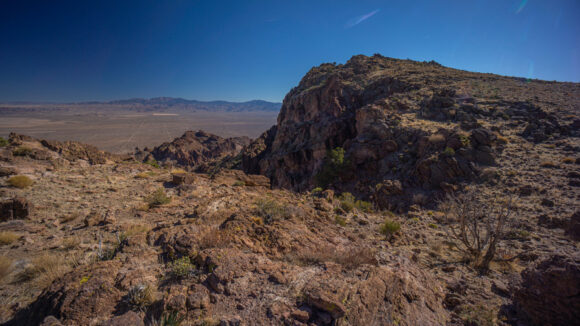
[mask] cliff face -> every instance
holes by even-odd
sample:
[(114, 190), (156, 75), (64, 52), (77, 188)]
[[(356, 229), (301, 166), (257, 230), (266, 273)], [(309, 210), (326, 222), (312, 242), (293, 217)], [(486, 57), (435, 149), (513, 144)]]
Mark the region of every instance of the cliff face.
[[(540, 141), (556, 137), (577, 136), (578, 119), (564, 119), (565, 113), (572, 114), (578, 107), (578, 98), (570, 100), (565, 94), (578, 94), (578, 84), (532, 81), (487, 74), (473, 73), (447, 68), (433, 62), (428, 63), (391, 59), (376, 55), (371, 57), (353, 56), (345, 65), (324, 64), (309, 71), (297, 87), (291, 90), (285, 98), (276, 126), (248, 147), (243, 154), (243, 168), (249, 172), (263, 174), (271, 178), (272, 186), (304, 191), (319, 185), (323, 175), (334, 168), (331, 180), (324, 180), (324, 185), (374, 198), (380, 204), (387, 199), (381, 197), (402, 195), (409, 188), (414, 192), (441, 189), (453, 189), (459, 182), (477, 180), (483, 167), (494, 165), (505, 144), (505, 136), (514, 133), (528, 141)], [(339, 166), (330, 167), (329, 151), (338, 147), (345, 149), (344, 162)]]

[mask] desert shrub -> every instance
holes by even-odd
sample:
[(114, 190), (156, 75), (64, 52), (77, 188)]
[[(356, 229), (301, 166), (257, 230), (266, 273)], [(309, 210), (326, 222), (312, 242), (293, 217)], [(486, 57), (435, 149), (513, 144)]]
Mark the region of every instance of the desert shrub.
[(380, 229), (380, 233), (390, 238), (396, 233), (399, 231), (401, 226), (399, 222), (394, 221), (387, 218), (381, 225)]
[(319, 187), (317, 187), (315, 188), (311, 191), (312, 196), (313, 195), (319, 195), (321, 192), (322, 194), (323, 188)]
[(145, 311), (147, 307), (153, 303), (154, 299), (154, 293), (153, 288), (149, 285), (145, 285), (141, 284), (132, 287), (128, 292), (125, 297), (125, 301), (129, 306), (132, 310), (139, 311)]
[(355, 198), (352, 194), (348, 192), (343, 192), (338, 198), (338, 199), (340, 203), (340, 208), (341, 208), (346, 212), (350, 212), (354, 209), (355, 205)]
[(19, 235), (13, 232), (9, 231), (4, 231), (0, 232), (0, 245), (7, 245), (12, 243), (18, 239), (19, 237)]
[(99, 240), (99, 244), (97, 250), (97, 259), (103, 261), (111, 260), (116, 257), (117, 253), (122, 252), (123, 248), (127, 245), (127, 235), (124, 233), (116, 233), (116, 242), (112, 246), (107, 248), (103, 248), (102, 243), (102, 239)]
[(216, 227), (212, 227), (202, 236), (199, 242), (199, 246), (201, 250), (209, 248), (223, 248), (228, 246), (232, 242), (232, 238), (229, 232), (225, 230), (222, 230)]
[(5, 277), (9, 275), (11, 271), (12, 261), (13, 260), (9, 258), (4, 256), (0, 256), (0, 281), (2, 281)]
[(19, 175), (11, 177), (7, 180), (7, 181), (9, 185), (10, 185), (17, 188), (23, 189), (28, 187), (32, 185), (33, 181), (28, 177), (23, 175)]
[(152, 194), (145, 199), (146, 202), (150, 208), (157, 207), (171, 202), (171, 198), (167, 196), (163, 188), (159, 188)]
[(246, 185), (244, 181), (243, 181), (237, 180), (239, 181), (234, 182), (233, 186), (237, 186), (236, 187), (240, 186), (242, 187)]
[(346, 226), (346, 219), (343, 217), (339, 215), (336, 215), (335, 218), (335, 223), (341, 226)]
[(484, 200), (480, 198), (476, 190), (472, 189), (458, 195), (448, 195), (445, 201), (440, 204), (440, 205), (448, 224), (447, 231), (450, 237), (455, 240), (457, 247), (461, 250), (473, 261), (476, 268), (485, 271), (489, 269), (489, 265), (495, 255), (497, 247), (504, 236), (505, 229), (513, 208), (513, 199), (509, 198), (503, 202), (499, 200)]
[(159, 164), (158, 163), (154, 158), (151, 158), (144, 163), (147, 164), (151, 166), (156, 168), (160, 168)]
[(136, 180), (137, 179), (147, 179), (151, 176), (150, 172), (141, 172), (135, 175)]
[(185, 278), (191, 275), (196, 269), (194, 264), (193, 264), (188, 256), (184, 256), (175, 260), (169, 264), (170, 271), (170, 275), (172, 278), (179, 279)]
[(255, 213), (259, 216), (263, 218), (264, 223), (269, 224), (275, 221), (283, 219), (287, 219), (291, 217), (291, 211), (289, 207), (283, 204), (279, 203), (272, 199), (259, 199), (256, 203), (257, 208)]
[(324, 188), (336, 181), (346, 170), (349, 164), (348, 160), (345, 159), (345, 150), (340, 147), (328, 151), (323, 165), (321, 170), (315, 176), (315, 180), (318, 185)]
[(355, 206), (359, 211), (368, 213), (372, 212), (372, 205), (370, 202), (359, 200), (358, 199), (355, 203)]
[(180, 326), (183, 322), (185, 320), (185, 316), (181, 316), (177, 311), (170, 311), (168, 312), (164, 312), (159, 322), (158, 321), (159, 326)]
[(77, 236), (70, 236), (72, 237), (67, 237), (62, 240), (62, 244), (63, 248), (68, 250), (77, 248), (81, 243), (81, 238)]
[(430, 143), (440, 143), (445, 142), (445, 136), (444, 136), (441, 134), (434, 134), (428, 137), (429, 144)]
[(543, 161), (545, 162), (541, 162), (540, 167), (545, 168), (556, 168), (557, 166), (554, 162), (550, 161)]
[(147, 233), (151, 228), (150, 226), (142, 224), (135, 224), (128, 227), (124, 234), (127, 238), (143, 233)]
[(453, 156), (455, 155), (455, 151), (454, 149), (450, 147), (446, 147), (444, 151), (443, 150), (443, 155), (446, 156), (451, 157), (449, 156)]
[(22, 146), (17, 148), (13, 151), (13, 155), (16, 156), (28, 156), (32, 154), (33, 152), (34, 151), (30, 148)]
[(461, 143), (463, 147), (469, 147), (471, 144), (470, 138), (466, 135), (462, 134), (460, 134), (459, 137)]
[(466, 305), (459, 306), (459, 316), (463, 321), (465, 325), (490, 326), (497, 325), (496, 320), (496, 313), (487, 306), (481, 304), (475, 305)]
[(352, 246), (347, 248), (339, 249), (331, 245), (322, 245), (324, 246), (317, 247), (316, 250), (304, 250), (296, 254), (290, 254), (286, 256), (286, 259), (294, 263), (302, 265), (312, 265), (327, 262), (334, 262), (341, 265), (347, 269), (355, 269), (365, 264), (376, 265), (379, 263), (375, 257), (376, 251), (374, 248)]
[(575, 158), (571, 157), (566, 157), (562, 159), (562, 162), (566, 164), (573, 164), (576, 160)]
[(2, 137), (0, 137), (0, 147), (4, 147), (8, 145), (9, 144), (8, 140), (7, 140)]

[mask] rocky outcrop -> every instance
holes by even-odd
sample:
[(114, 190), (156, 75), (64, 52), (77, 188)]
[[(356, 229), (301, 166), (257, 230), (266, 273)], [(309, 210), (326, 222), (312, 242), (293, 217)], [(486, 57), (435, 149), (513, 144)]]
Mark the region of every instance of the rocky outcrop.
[(242, 148), (250, 143), (250, 139), (246, 137), (223, 138), (219, 136), (207, 133), (203, 131), (187, 131), (180, 137), (154, 148), (149, 155), (145, 155), (144, 162), (153, 158), (159, 162), (164, 164), (194, 167), (206, 163), (219, 160), (229, 156), (231, 157), (237, 155), (242, 149)]
[(514, 293), (514, 300), (521, 314), (529, 320), (532, 325), (580, 325), (580, 259), (557, 255), (534, 266), (528, 268), (522, 272), (522, 283)]
[[(480, 165), (493, 165), (499, 149), (497, 133), (477, 124), (477, 117), (493, 114), (478, 107), (475, 99), (452, 88), (442, 86), (437, 83), (426, 83), (420, 76), (429, 76), (438, 81), (436, 73), (444, 73), (449, 69), (436, 65), (424, 65), (377, 56), (372, 57), (356, 56), (343, 65), (324, 64), (309, 71), (299, 84), (286, 95), (276, 125), (247, 147), (242, 154), (242, 167), (246, 172), (264, 174), (270, 178), (273, 186), (302, 191), (320, 185), (371, 197), (383, 180), (393, 180), (401, 184), (398, 196), (413, 188), (440, 189), (464, 180), (476, 180)], [(344, 159), (339, 170), (329, 173), (329, 150), (344, 148)], [(456, 126), (432, 128), (417, 122), (420, 118), (462, 123)], [(419, 65), (425, 70), (424, 75), (416, 73)], [(448, 84), (441, 76), (441, 85)], [(332, 178), (319, 178), (323, 174)], [(386, 200), (376, 198), (379, 203)]]
[(30, 205), (26, 199), (19, 197), (14, 198), (0, 198), (0, 221), (6, 221), (16, 219), (23, 219), (27, 218), (30, 212)]

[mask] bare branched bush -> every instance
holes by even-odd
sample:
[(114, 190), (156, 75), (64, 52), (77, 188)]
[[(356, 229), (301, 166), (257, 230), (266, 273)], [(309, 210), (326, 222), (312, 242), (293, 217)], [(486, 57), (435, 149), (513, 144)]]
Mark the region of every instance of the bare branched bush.
[(483, 271), (487, 270), (496, 253), (499, 243), (503, 237), (509, 218), (513, 211), (513, 198), (508, 198), (505, 200), (483, 200), (475, 190), (471, 189), (464, 193), (457, 195), (448, 195), (445, 201), (441, 203), (440, 208), (444, 213), (448, 225), (446, 229), (450, 237), (455, 240), (457, 247), (465, 253), (474, 263), (475, 267)]

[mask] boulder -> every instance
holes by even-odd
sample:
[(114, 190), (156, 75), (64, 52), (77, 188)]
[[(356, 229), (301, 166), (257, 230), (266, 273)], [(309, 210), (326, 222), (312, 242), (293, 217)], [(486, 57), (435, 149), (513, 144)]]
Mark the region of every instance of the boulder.
[(24, 219), (28, 217), (30, 212), (30, 205), (26, 199), (27, 198), (17, 197), (16, 198), (6, 199), (0, 199), (0, 221), (4, 221), (16, 219)]
[(580, 258), (556, 255), (533, 266), (526, 268), (522, 273), (522, 281), (514, 292), (514, 301), (519, 312), (524, 318), (528, 319), (531, 325), (580, 325)]

